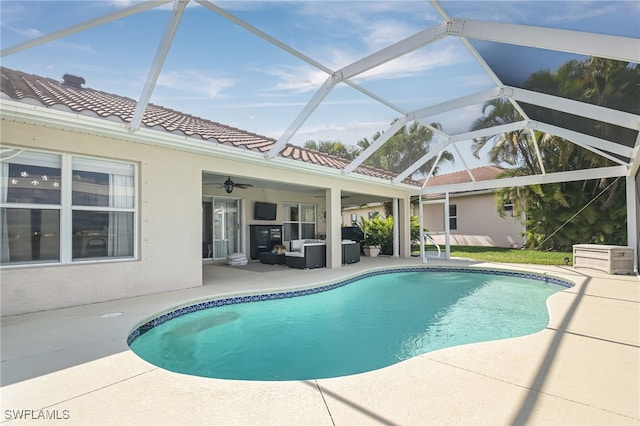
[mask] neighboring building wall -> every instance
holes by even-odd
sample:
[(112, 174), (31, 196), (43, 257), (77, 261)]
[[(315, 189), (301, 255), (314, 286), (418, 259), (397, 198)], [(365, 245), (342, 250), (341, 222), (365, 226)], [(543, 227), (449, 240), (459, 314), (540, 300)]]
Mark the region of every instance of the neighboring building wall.
[[(495, 204), (495, 198), (493, 193), (482, 193), (480, 194), (463, 194), (455, 196), (451, 196), (449, 201), (450, 205), (456, 205), (457, 221), (457, 230), (450, 230), (450, 245), (459, 245), (507, 247), (521, 247), (525, 241), (523, 234), (525, 230), (524, 225), (517, 219), (507, 215), (502, 219), (497, 212)], [(432, 204), (424, 206), (424, 226), (438, 244), (445, 244), (445, 235), (438, 232), (444, 232), (444, 204)]]
[(384, 208), (382, 204), (377, 204), (377, 203), (365, 207), (355, 208), (349, 208), (342, 211), (342, 224), (345, 226), (353, 226), (353, 219), (352, 215), (355, 215), (356, 220), (354, 221), (358, 224), (362, 223), (361, 222), (361, 218), (363, 217), (368, 220), (372, 217), (377, 213), (382, 217), (386, 217)]

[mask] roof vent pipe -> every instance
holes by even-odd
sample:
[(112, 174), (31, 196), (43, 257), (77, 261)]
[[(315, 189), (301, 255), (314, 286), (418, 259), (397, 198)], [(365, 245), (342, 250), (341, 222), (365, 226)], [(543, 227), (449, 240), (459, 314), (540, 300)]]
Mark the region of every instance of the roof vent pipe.
[(84, 78), (80, 76), (75, 75), (67, 73), (63, 75), (63, 84), (72, 87), (81, 89), (83, 84), (87, 83), (86, 82)]

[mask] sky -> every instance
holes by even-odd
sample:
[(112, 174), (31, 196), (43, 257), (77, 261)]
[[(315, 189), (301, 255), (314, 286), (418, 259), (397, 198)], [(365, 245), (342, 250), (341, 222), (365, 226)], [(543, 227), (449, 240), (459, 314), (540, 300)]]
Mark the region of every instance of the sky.
[[(277, 139), (281, 137), (329, 76), (326, 72), (313, 66), (191, 0), (182, 17), (151, 98), (152, 103)], [(427, 1), (272, 1), (254, 2), (239, 0), (213, 2), (227, 12), (331, 70), (337, 70), (378, 50), (443, 21), (437, 10)], [(139, 100), (174, 4), (169, 3), (1, 58), (3, 66), (60, 80), (65, 73), (83, 76), (87, 87)], [(407, 112), (492, 88), (496, 85), (458, 38), (445, 38), (358, 76), (353, 82)], [(640, 37), (640, 1), (495, 1), (441, 1), (440, 5), (449, 16), (595, 32), (630, 37)], [(345, 84), (338, 84), (289, 141), (302, 146), (307, 141), (339, 141), (350, 146), (385, 129), (402, 114)], [(2, 49), (140, 3), (126, 0), (64, 1), (0, 0), (0, 35)], [(576, 56), (540, 50), (520, 61), (517, 48), (479, 42), (474, 45), (487, 59), (504, 65), (505, 71), (524, 78), (533, 71), (551, 69)], [(482, 111), (482, 105), (474, 105), (446, 114), (425, 119), (427, 123), (438, 122), (448, 134), (465, 132)], [(486, 159), (477, 160), (465, 155), (472, 167), (486, 163)], [(463, 162), (457, 161), (449, 170), (460, 169)]]

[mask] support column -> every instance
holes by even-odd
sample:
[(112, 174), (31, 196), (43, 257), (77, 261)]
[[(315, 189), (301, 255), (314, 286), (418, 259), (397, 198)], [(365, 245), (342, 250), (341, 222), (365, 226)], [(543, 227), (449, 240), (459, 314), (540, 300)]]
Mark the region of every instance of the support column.
[(445, 259), (448, 260), (450, 259), (450, 205), (449, 192), (446, 192), (445, 196), (444, 207), (444, 217), (445, 239)]
[(325, 191), (326, 198), (326, 230), (327, 234), (326, 239), (327, 250), (326, 257), (326, 268), (340, 268), (342, 264), (341, 226), (342, 219), (341, 216), (341, 190), (330, 188)]
[(392, 257), (399, 258), (399, 224), (401, 221), (399, 214), (399, 210), (398, 205), (399, 201), (396, 197), (392, 201), (393, 230), (393, 238), (392, 253)]
[[(407, 258), (411, 256), (411, 245), (410, 222), (411, 211), (410, 210), (410, 198), (408, 195), (404, 198), (400, 199), (395, 199), (398, 205), (397, 214), (398, 222), (399, 242), (398, 240), (399, 247), (398, 256), (401, 258)], [(394, 216), (394, 225), (396, 221)]]
[(626, 193), (627, 215), (627, 246), (634, 248), (635, 252), (634, 261), (634, 271), (638, 274), (638, 260), (639, 254), (638, 227), (639, 229), (638, 220), (638, 205), (639, 201), (637, 195), (637, 177), (629, 174), (626, 178)]

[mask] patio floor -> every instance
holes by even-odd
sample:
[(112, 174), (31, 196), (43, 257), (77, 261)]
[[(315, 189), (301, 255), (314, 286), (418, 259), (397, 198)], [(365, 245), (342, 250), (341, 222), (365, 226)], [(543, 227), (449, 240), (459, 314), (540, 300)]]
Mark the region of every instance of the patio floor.
[[(553, 295), (548, 301), (551, 324), (539, 333), (518, 338), (467, 345), (428, 353), (386, 368), (362, 374), (330, 379), (282, 382), (252, 382), (201, 378), (164, 371), (138, 358), (126, 345), (126, 336), (137, 324), (162, 310), (197, 299), (243, 292), (254, 292), (325, 282), (372, 268), (421, 264), (420, 259), (394, 259), (382, 257), (335, 269), (296, 270), (274, 265), (251, 265), (246, 268), (203, 264), (204, 287), (31, 314), (3, 317), (1, 342), (2, 424), (116, 424), (224, 424), (335, 425), (376, 424), (403, 425), (456, 424), (482, 425), (517, 424), (607, 425), (640, 424), (640, 280), (635, 276), (612, 276), (592, 270), (532, 265), (494, 265), (461, 261), (432, 261), (429, 265), (474, 265), (548, 273), (576, 282), (576, 286)], [(114, 311), (123, 315), (101, 317)], [(39, 416), (55, 416), (47, 421)]]

